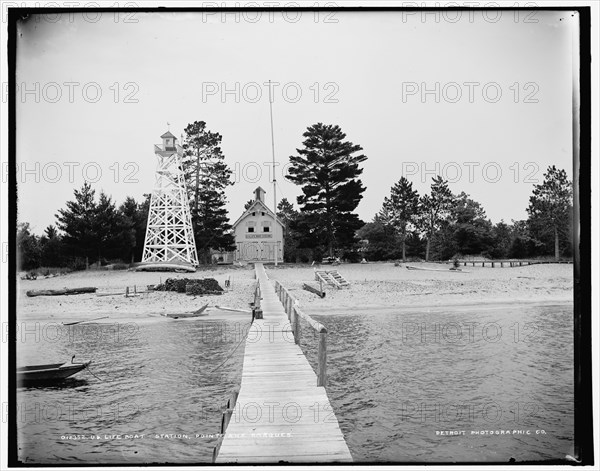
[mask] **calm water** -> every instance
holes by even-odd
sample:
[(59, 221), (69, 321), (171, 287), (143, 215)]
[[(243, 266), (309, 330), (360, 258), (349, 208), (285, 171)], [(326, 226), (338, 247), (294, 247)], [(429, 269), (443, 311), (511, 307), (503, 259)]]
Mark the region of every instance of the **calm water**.
[(138, 323), (93, 324), (68, 327), (39, 323), (37, 339), (33, 322), (28, 323), (29, 334), (20, 336), (19, 360), (24, 364), (69, 359), (72, 354), (77, 354), (76, 360), (92, 359), (91, 371), (101, 380), (84, 371), (69, 379), (62, 388), (20, 388), (17, 395), (20, 457), (24, 462), (125, 463), (175, 462), (179, 463), (210, 462), (217, 439), (204, 436), (220, 432), (221, 412), (235, 385), (239, 383), (244, 345), (240, 346), (226, 363), (216, 371), (212, 371), (230, 355), (245, 333), (249, 323), (228, 321), (168, 320), (163, 318), (152, 322)]
[[(447, 312), (422, 310), (412, 312), (382, 311), (378, 313), (313, 316), (329, 328), (328, 351), (329, 396), (355, 461), (437, 462), (468, 461), (492, 461), (561, 459), (572, 453), (573, 429), (573, 367), (572, 306), (503, 306), (472, 308)], [(316, 338), (306, 335), (306, 349), (314, 369), (316, 360)], [(458, 435), (435, 434), (442, 432), (465, 432)], [(483, 435), (484, 431), (506, 434)]]
[[(375, 312), (313, 316), (329, 328), (328, 351), (329, 396), (355, 461), (415, 462), (490, 461), (561, 459), (572, 452), (573, 424), (573, 371), (572, 308), (568, 306), (504, 306), (456, 309), (451, 311), (422, 310), (405, 312), (382, 310)], [(204, 436), (219, 432), (222, 409), (241, 373), (243, 344), (219, 370), (211, 371), (232, 353), (248, 326), (237, 322), (193, 320), (161, 321), (127, 323), (41, 329), (39, 337), (29, 333), (18, 347), (21, 363), (62, 360), (77, 352), (77, 359), (93, 359), (92, 370), (101, 380), (83, 371), (61, 388), (30, 388), (18, 390), (19, 445), (21, 460), (28, 462), (111, 463), (210, 462), (217, 439)], [(302, 345), (314, 367), (316, 359), (316, 340), (305, 327)], [(459, 435), (442, 435), (438, 432), (459, 432)], [(504, 435), (482, 435), (496, 431)]]

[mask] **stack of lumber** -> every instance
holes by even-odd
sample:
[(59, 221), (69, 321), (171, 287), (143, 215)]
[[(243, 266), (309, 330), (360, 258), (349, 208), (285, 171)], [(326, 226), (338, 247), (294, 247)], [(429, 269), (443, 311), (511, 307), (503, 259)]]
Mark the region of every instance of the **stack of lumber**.
[(321, 281), (335, 287), (339, 289), (351, 286), (346, 279), (342, 276), (341, 276), (337, 270), (315, 270), (315, 277), (316, 281)]

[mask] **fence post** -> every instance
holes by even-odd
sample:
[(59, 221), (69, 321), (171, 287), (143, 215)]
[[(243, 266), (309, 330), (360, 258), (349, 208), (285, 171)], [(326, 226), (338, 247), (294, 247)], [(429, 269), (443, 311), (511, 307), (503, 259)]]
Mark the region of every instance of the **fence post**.
[(295, 308), (293, 307), (292, 306), (290, 320), (292, 331), (294, 336), (294, 340), (296, 344), (298, 343), (297, 338), (297, 324), (298, 314)]
[(293, 305), (292, 308), (295, 314), (295, 324), (294, 329), (295, 343), (299, 345), (300, 344), (301, 332), (300, 316), (298, 314), (297, 310)]
[(321, 386), (325, 387), (327, 382), (326, 368), (327, 356), (327, 330), (323, 328), (319, 334), (318, 361), (318, 369), (317, 386)]
[(288, 296), (287, 291), (283, 290), (282, 289), (282, 294), (280, 300), (284, 308), (284, 311), (288, 317), (289, 319), (289, 315), (286, 308), (286, 304), (287, 296)]

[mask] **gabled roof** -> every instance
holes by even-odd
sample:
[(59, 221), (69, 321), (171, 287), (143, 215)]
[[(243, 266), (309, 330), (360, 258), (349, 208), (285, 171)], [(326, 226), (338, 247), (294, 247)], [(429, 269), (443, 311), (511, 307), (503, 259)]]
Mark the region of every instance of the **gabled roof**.
[(250, 207), (246, 210), (244, 212), (232, 226), (233, 230), (243, 219), (254, 211), (257, 211), (257, 206), (260, 206), (260, 210), (265, 212), (275, 219), (275, 221), (283, 227), (284, 225), (273, 213), (266, 205), (265, 203), (259, 200), (255, 200)]
[(176, 138), (176, 136), (175, 136), (171, 133), (169, 132), (171, 131), (168, 131), (159, 137), (164, 138)]

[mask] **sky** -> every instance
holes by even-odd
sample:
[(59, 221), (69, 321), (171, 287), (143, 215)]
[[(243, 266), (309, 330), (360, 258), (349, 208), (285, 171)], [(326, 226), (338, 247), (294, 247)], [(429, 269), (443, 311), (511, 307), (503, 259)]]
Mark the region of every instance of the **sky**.
[(532, 190), (550, 164), (564, 169), (572, 177), (572, 18), (565, 12), (467, 12), (446, 12), (442, 15), (400, 12), (261, 12), (233, 14), (176, 12), (86, 15), (34, 16), (19, 25), (17, 48), (17, 156), (18, 220), (29, 223), (39, 235), (86, 179), (120, 204), (129, 195), (139, 200), (152, 190), (157, 160), (152, 148), (167, 129), (179, 137), (188, 123), (203, 119), (208, 129), (223, 135), (222, 148), (236, 183), (226, 191), (230, 221), (235, 221), (259, 184), (267, 191), (266, 202), (273, 205), (271, 137), (267, 80), (274, 82), (273, 109), (277, 196), (295, 202), (301, 188), (284, 180), (285, 166), (301, 145), (307, 127), (318, 122), (339, 125), (352, 143), (361, 145), (367, 159), (361, 179), (367, 188), (356, 211), (364, 221), (370, 221), (379, 210), (392, 185), (405, 175), (421, 194), (428, 192), (433, 176), (442, 175), (455, 194), (464, 191), (483, 206), (492, 222), (524, 219)]

